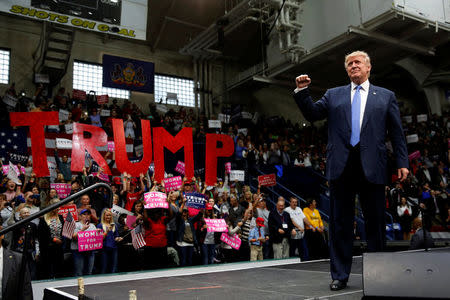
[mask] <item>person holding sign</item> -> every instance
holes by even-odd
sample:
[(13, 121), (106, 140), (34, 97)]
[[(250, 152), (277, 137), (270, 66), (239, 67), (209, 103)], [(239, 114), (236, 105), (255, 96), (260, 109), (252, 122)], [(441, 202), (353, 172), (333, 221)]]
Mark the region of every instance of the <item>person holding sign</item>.
[(203, 213), (199, 213), (193, 217), (190, 218), (188, 214), (188, 209), (186, 206), (187, 199), (183, 196), (183, 200), (182, 204), (180, 208), (181, 214), (180, 212), (176, 215), (177, 233), (177, 241), (176, 243), (179, 248), (180, 256), (180, 266), (192, 265), (192, 259), (194, 247), (198, 245), (194, 224), (202, 217)]
[[(64, 217), (58, 214), (59, 208), (56, 209), (44, 215), (44, 217), (39, 221), (38, 230), (38, 237), (40, 248), (40, 254), (43, 270), (44, 278), (52, 278), (59, 277), (63, 274), (62, 270), (63, 262), (63, 242), (62, 231), (64, 223)], [(55, 198), (48, 203), (51, 205), (59, 202), (59, 199)]]
[(203, 265), (212, 264), (214, 257), (216, 244), (216, 240), (220, 240), (220, 234), (222, 233), (210, 231), (209, 230), (204, 218), (209, 219), (217, 220), (214, 215), (213, 208), (213, 204), (207, 202), (204, 217), (200, 220), (199, 233), (199, 243), (201, 246), (202, 259)]
[(118, 258), (118, 254), (117, 243), (123, 240), (119, 235), (118, 231), (114, 222), (111, 210), (107, 208), (108, 209), (104, 209), (101, 218), (101, 222), (96, 227), (103, 230), (103, 247), (101, 251), (101, 273), (117, 273)]
[(85, 231), (91, 231), (100, 230), (102, 229), (97, 229), (93, 223), (91, 223), (91, 210), (86, 208), (80, 211), (80, 215), (79, 220), (76, 224), (75, 230), (72, 238), (71, 247), (72, 252), (73, 256), (74, 270), (74, 276), (91, 275), (94, 265), (95, 255), (94, 251), (86, 251), (80, 252), (78, 246), (78, 232)]

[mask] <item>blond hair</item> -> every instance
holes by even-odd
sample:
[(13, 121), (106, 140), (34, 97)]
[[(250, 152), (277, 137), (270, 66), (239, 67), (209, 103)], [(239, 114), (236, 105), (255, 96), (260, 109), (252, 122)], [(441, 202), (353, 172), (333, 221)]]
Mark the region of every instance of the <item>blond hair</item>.
[[(116, 224), (115, 223), (113, 219), (114, 218), (111, 218), (111, 222), (107, 223), (105, 220), (105, 216), (107, 212), (110, 212), (112, 215), (112, 213), (111, 209), (107, 208), (105, 209), (104, 209), (101, 216), (101, 220), (103, 231), (106, 232), (107, 228), (108, 227), (112, 224)], [(114, 226), (112, 231), (114, 232), (115, 230), (115, 226)]]
[[(48, 226), (49, 224), (50, 226), (50, 222), (52, 218), (53, 218), (55, 214), (54, 211), (50, 211), (50, 212), (44, 215), (44, 219)], [(54, 198), (49, 201), (49, 205), (55, 204), (56, 203), (60, 201), (58, 198)], [(56, 218), (56, 219), (57, 224), (58, 223), (60, 222), (59, 217)], [(59, 215), (57, 214), (56, 214), (57, 216)]]
[(370, 66), (371, 64), (370, 58), (368, 54), (369, 53), (367, 53), (363, 51), (358, 50), (346, 55), (345, 58), (344, 65), (346, 69), (347, 65), (347, 62), (350, 57), (360, 56), (364, 57), (364, 60), (366, 64)]

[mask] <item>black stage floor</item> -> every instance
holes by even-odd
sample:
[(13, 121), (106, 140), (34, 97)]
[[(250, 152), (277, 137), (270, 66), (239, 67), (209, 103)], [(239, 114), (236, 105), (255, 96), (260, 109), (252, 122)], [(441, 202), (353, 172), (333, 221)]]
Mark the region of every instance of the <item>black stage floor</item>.
[[(326, 299), (361, 299), (363, 295), (362, 280), (362, 257), (354, 257), (352, 271), (347, 289), (336, 292), (329, 291), (330, 276), (328, 260), (305, 262), (300, 262), (296, 259), (276, 260), (267, 260), (260, 262), (251, 262), (215, 265), (204, 267), (192, 267), (118, 274), (106, 276), (90, 276), (85, 278), (85, 293), (89, 298), (102, 300), (113, 299), (128, 299), (129, 290), (136, 290), (138, 299), (212, 299), (216, 300), (225, 299)], [(42, 299), (42, 292), (44, 288), (51, 288), (55, 292), (62, 292), (67, 295), (78, 295), (77, 281), (74, 277), (66, 280), (33, 282), (33, 287), (35, 299)], [(69, 297), (65, 299), (78, 299)]]

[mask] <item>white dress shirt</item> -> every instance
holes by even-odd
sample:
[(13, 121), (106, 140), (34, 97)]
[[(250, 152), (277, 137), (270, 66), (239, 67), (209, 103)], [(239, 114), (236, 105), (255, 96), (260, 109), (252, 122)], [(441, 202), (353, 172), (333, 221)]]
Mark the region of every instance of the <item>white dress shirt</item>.
[[(369, 88), (369, 84), (370, 86), (369, 80), (367, 80), (361, 84), (361, 89), (359, 90), (360, 94), (361, 103), (360, 110), (360, 128), (361, 128), (363, 120), (364, 113), (367, 101), (367, 99)], [(352, 104), (357, 85), (355, 83), (351, 82), (351, 102)]]

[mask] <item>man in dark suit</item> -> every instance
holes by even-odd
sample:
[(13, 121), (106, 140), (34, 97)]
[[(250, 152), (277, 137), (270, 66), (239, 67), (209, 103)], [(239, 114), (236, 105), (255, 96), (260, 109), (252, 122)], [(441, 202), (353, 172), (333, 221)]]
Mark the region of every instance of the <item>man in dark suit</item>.
[[(31, 284), (31, 279), (30, 274), (27, 266), (26, 268), (25, 275), (23, 279), (24, 283), (23, 287), (19, 289), (20, 279), (20, 271), (22, 264), (22, 254), (12, 251), (7, 249), (2, 246), (2, 242), (4, 235), (0, 236), (0, 262), (2, 265), (2, 272), (0, 272), (1, 278), (1, 284), (2, 300), (11, 299), (32, 300), (33, 296)], [(0, 230), (4, 228), (0, 224)]]
[(271, 240), (275, 259), (288, 258), (289, 256), (289, 239), (291, 235), (295, 236), (296, 234), (292, 221), (288, 212), (284, 211), (285, 207), (285, 200), (281, 195), (278, 199), (276, 206), (276, 209), (270, 212), (268, 220), (269, 230), (269, 235)]
[(394, 93), (386, 89), (370, 84), (368, 80), (371, 68), (369, 55), (362, 51), (355, 51), (345, 57), (345, 67), (352, 84), (329, 89), (319, 101), (313, 103), (307, 87), (312, 82), (308, 75), (301, 75), (296, 78), (297, 87), (294, 93), (294, 99), (307, 120), (312, 121), (328, 118), (327, 169), (326, 173), (330, 184), (330, 258), (332, 282), (330, 286), (331, 291), (346, 288), (352, 265), (353, 228), (355, 195), (359, 193), (359, 199), (364, 213), (368, 246), (368, 251), (381, 251), (385, 243), (385, 225), (384, 221), (385, 207), (385, 185), (387, 181), (387, 157), (385, 139), (388, 132), (395, 152), (395, 160), (399, 178), (402, 182), (408, 176), (408, 156), (398, 106)]

